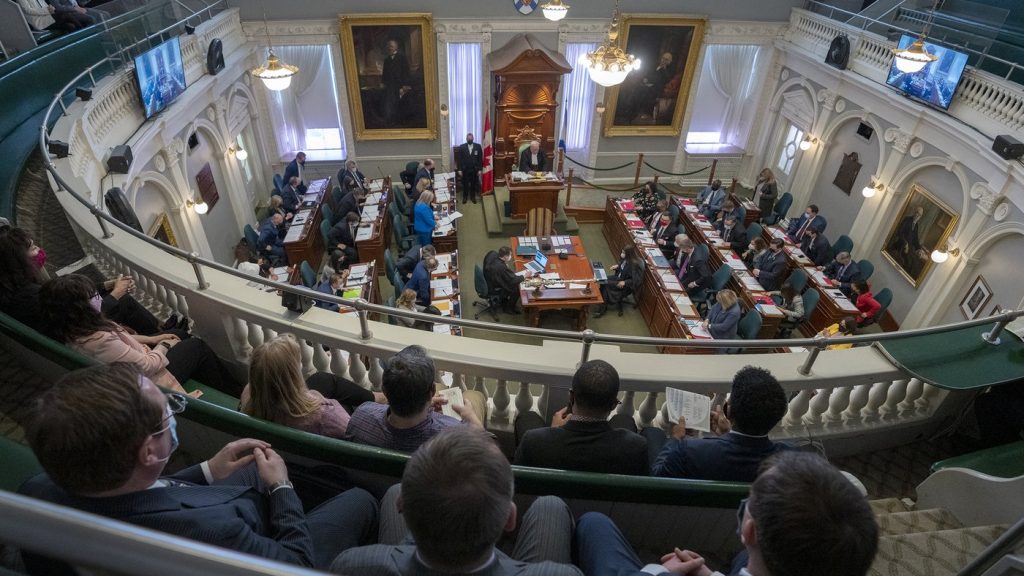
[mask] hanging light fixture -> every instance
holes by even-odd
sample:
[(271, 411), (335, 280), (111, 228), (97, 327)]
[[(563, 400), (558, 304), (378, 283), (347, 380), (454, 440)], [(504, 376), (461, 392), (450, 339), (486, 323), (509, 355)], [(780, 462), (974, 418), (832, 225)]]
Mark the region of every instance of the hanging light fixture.
[(799, 143), (800, 150), (805, 151), (809, 150), (814, 143), (815, 145), (818, 141), (816, 137), (813, 138), (808, 135)]
[(582, 55), (578, 63), (585, 67), (593, 81), (605, 87), (615, 86), (623, 82), (628, 74), (634, 70), (639, 70), (642, 61), (630, 54), (626, 54), (618, 44), (618, 25), (619, 15), (617, 0), (608, 32), (608, 39), (593, 52)]
[(266, 63), (262, 66), (257, 67), (251, 70), (250, 74), (260, 79), (269, 90), (275, 91), (279, 91), (289, 88), (293, 76), (298, 73), (299, 69), (297, 66), (282, 63), (279, 58), (275, 55), (272, 45), (265, 11), (264, 7), (264, 20), (268, 43), (268, 57)]
[(960, 253), (959, 247), (949, 251), (948, 244), (940, 248), (937, 248), (932, 251), (930, 255), (932, 261), (940, 264), (946, 262), (950, 256), (957, 257)]
[(901, 49), (897, 47), (892, 49), (895, 59), (896, 68), (901, 72), (912, 74), (918, 72), (930, 63), (935, 61), (939, 58), (925, 49), (924, 42), (931, 27), (941, 0), (935, 0), (933, 7), (928, 16), (924, 27), (920, 35), (910, 46)]
[(866, 198), (871, 198), (884, 189), (884, 185), (879, 182), (874, 182), (871, 184), (865, 186), (862, 190), (862, 195)]
[(542, 11), (545, 18), (551, 21), (558, 21), (562, 19), (566, 16), (570, 6), (563, 4), (561, 0), (551, 0), (541, 6)]

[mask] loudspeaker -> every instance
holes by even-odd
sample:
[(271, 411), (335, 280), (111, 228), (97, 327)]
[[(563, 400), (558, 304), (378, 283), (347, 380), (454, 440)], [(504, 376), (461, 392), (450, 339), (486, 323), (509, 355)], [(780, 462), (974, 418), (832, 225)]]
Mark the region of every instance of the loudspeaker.
[(1016, 160), (1024, 156), (1024, 144), (1009, 135), (999, 135), (994, 139), (993, 149), (998, 155), (1007, 160)]
[(143, 232), (141, 225), (133, 209), (130, 205), (122, 189), (117, 186), (108, 190), (104, 196), (105, 205), (109, 214), (116, 219), (140, 232)]
[(867, 140), (870, 140), (872, 136), (874, 131), (873, 127), (866, 123), (862, 122), (858, 125), (857, 134)]
[(850, 53), (850, 43), (846, 33), (841, 33), (835, 37), (831, 43), (825, 59), (825, 63), (840, 70), (845, 70), (849, 61)]
[(120, 145), (113, 148), (107, 162), (107, 168), (109, 172), (114, 173), (127, 174), (133, 159), (131, 148), (127, 145)]

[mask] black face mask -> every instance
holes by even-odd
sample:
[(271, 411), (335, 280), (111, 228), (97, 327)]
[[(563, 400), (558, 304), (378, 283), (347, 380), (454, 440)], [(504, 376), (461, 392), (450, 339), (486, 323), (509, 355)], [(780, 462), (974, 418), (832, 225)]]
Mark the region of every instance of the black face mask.
[(474, 143), (474, 140), (472, 139), (467, 139), (467, 144), (471, 144), (470, 145)]

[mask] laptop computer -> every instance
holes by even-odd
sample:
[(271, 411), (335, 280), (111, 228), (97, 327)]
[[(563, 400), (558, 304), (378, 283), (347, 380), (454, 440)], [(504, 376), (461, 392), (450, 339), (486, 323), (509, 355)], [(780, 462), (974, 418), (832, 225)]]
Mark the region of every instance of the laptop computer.
[(529, 270), (530, 270), (536, 274), (540, 274), (544, 272), (548, 261), (548, 257), (540, 251), (537, 251), (534, 256), (534, 260), (529, 262), (524, 266)]

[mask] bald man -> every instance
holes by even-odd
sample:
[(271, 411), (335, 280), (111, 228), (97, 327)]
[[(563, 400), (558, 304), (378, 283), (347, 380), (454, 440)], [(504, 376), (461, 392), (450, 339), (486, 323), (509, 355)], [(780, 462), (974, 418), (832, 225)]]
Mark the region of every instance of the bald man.
[(540, 149), (541, 143), (537, 140), (532, 140), (530, 144), (529, 148), (523, 150), (520, 156), (518, 167), (520, 172), (545, 172), (546, 160), (545, 153)]

